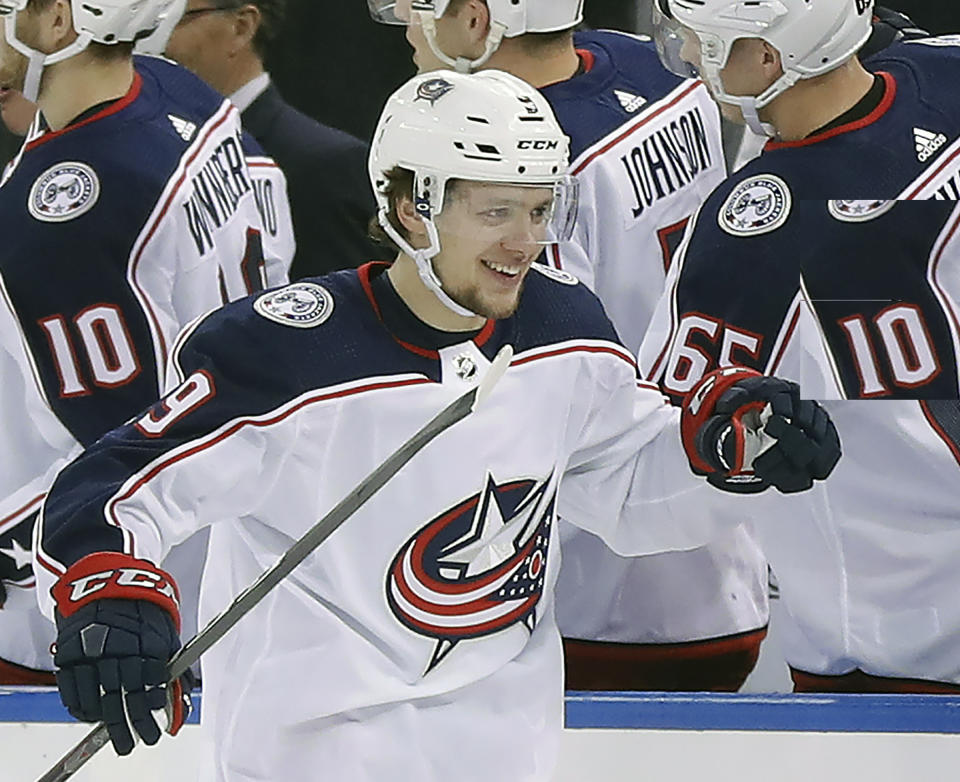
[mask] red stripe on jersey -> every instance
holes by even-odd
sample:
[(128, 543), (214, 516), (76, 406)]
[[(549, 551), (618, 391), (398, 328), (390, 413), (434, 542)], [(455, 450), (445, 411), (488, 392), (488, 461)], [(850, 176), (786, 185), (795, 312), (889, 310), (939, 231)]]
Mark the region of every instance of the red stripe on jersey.
[(655, 118), (675, 105), (693, 91), (703, 86), (702, 82), (696, 81), (667, 103), (661, 106), (625, 131), (600, 148), (591, 153), (589, 157), (582, 161), (571, 173), (575, 175), (580, 173), (588, 164), (624, 139), (643, 127)]
[(950, 156), (940, 161), (939, 165), (929, 175), (922, 183), (918, 185), (905, 195), (899, 200), (912, 200), (932, 181), (944, 171), (960, 154), (960, 147), (958, 147)]
[(615, 356), (621, 359), (627, 363), (636, 371), (637, 365), (635, 361), (619, 350), (612, 347), (598, 346), (578, 345), (570, 347), (561, 348), (532, 355), (522, 355), (511, 362), (511, 366), (518, 366), (538, 359), (554, 357), (560, 355), (578, 352), (599, 353), (607, 353)]
[(133, 81), (130, 88), (125, 95), (107, 107), (93, 115), (77, 123), (69, 125), (59, 131), (49, 131), (26, 144), (25, 150), (30, 150), (53, 139), (84, 126), (103, 119), (119, 112), (126, 108), (136, 100), (141, 90), (143, 81), (141, 76), (135, 72)]
[(46, 495), (45, 493), (41, 493), (19, 508), (12, 513), (0, 520), (0, 533), (12, 521), (17, 522), (21, 521), (26, 512), (43, 500)]
[(885, 82), (885, 92), (884, 96), (876, 108), (863, 118), (799, 140), (782, 142), (768, 141), (764, 148), (766, 151), (807, 146), (824, 141), (839, 135), (861, 129), (875, 122), (888, 111), (893, 104), (897, 89), (896, 81), (891, 74), (884, 72), (877, 73)]
[(320, 395), (302, 401), (284, 412), (265, 420), (241, 419), (215, 437), (191, 448), (157, 465), (138, 480), (125, 492), (110, 499), (105, 516), (108, 522), (119, 528), (123, 528), (114, 510), (116, 504), (130, 498), (134, 493), (164, 470), (182, 460), (208, 449), (232, 436), (247, 426), (261, 428), (271, 426), (284, 420), (295, 413), (312, 404), (372, 391), (434, 383), (426, 377), (394, 381), (380, 382)]
[[(150, 317), (161, 348), (161, 356), (167, 356), (166, 343), (160, 325), (159, 318), (149, 306), (149, 299), (136, 282), (136, 269), (142, 257), (144, 250), (157, 230), (163, 220), (179, 190), (186, 180), (188, 167), (199, 155), (206, 141), (231, 115), (236, 110), (231, 105), (222, 117), (209, 128), (204, 136), (196, 145), (195, 152), (183, 163), (183, 172), (141, 243), (131, 263), (130, 279), (140, 292), (142, 299), (147, 306), (147, 311)], [(157, 366), (158, 376), (163, 378), (165, 371), (165, 366)]]
[(956, 461), (960, 464), (960, 446), (948, 435), (929, 409), (927, 400), (919, 400), (920, 407), (928, 423), (938, 436), (950, 450)]
[[(371, 274), (375, 268), (388, 268), (391, 264), (386, 262), (378, 261), (373, 261), (362, 265), (356, 270), (362, 287), (378, 319), (383, 323), (383, 317), (378, 303), (373, 292), (371, 281)], [(414, 345), (398, 338), (391, 333), (391, 337), (403, 348), (420, 356), (433, 359), (439, 359), (440, 355), (437, 350)], [(496, 321), (488, 318), (483, 327), (472, 341), (479, 347), (485, 344), (492, 335), (495, 329)]]

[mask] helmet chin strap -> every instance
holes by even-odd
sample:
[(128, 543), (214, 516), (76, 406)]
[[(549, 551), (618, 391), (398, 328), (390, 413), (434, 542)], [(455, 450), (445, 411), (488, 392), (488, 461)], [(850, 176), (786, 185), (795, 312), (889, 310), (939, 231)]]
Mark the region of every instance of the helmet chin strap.
[(432, 259), (440, 252), (440, 239), (433, 220), (428, 215), (420, 214), (431, 242), (427, 248), (415, 249), (394, 227), (389, 220), (386, 208), (380, 208), (377, 214), (379, 224), (400, 249), (414, 260), (421, 280), (424, 284), (439, 300), (446, 307), (458, 315), (465, 317), (481, 317), (476, 313), (457, 303), (445, 292), (433, 266)]
[(472, 60), (463, 56), (452, 58), (441, 50), (436, 39), (436, 18), (429, 12), (417, 12), (425, 38), (434, 55), (443, 63), (461, 73), (469, 73), (478, 69), (487, 62), (499, 46), (506, 31), (506, 25), (500, 22), (492, 22), (491, 27), (486, 40), (485, 49), (481, 56)]
[(38, 98), (41, 78), (43, 69), (48, 65), (60, 62), (84, 51), (92, 40), (92, 34), (85, 32), (79, 34), (77, 39), (63, 49), (51, 54), (40, 52), (26, 45), (17, 38), (15, 28), (18, 11), (7, 15), (4, 20), (6, 38), (9, 45), (22, 54), (29, 60), (22, 93), (30, 102), (36, 102)]
[(749, 129), (756, 134), (775, 139), (779, 134), (776, 128), (772, 124), (764, 122), (759, 118), (759, 110), (769, 104), (772, 100), (795, 84), (799, 79), (799, 74), (793, 73), (784, 73), (758, 96), (743, 96), (731, 95), (726, 92), (720, 74), (720, 68), (712, 65), (704, 67), (703, 75), (708, 82), (717, 100), (727, 104), (737, 106), (740, 110)]

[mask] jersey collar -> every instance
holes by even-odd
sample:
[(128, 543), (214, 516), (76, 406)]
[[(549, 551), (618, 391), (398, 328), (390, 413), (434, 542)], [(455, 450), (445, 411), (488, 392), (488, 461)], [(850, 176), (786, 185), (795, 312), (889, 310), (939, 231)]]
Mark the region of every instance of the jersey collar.
[(877, 106), (864, 117), (813, 134), (801, 140), (785, 142), (770, 141), (764, 146), (764, 151), (770, 151), (779, 149), (794, 148), (812, 145), (846, 133), (857, 131), (872, 124), (877, 121), (890, 109), (894, 102), (897, 90), (896, 79), (889, 73), (883, 71), (876, 74), (883, 79), (885, 87), (884, 94)]
[(495, 329), (496, 321), (488, 319), (481, 329), (469, 332), (448, 332), (433, 328), (414, 315), (393, 288), (385, 273), (391, 264), (383, 262), (371, 262), (360, 267), (357, 271), (361, 285), (377, 318), (387, 329), (395, 341), (403, 348), (425, 358), (440, 359), (440, 349), (471, 340), (480, 348), (489, 340)]

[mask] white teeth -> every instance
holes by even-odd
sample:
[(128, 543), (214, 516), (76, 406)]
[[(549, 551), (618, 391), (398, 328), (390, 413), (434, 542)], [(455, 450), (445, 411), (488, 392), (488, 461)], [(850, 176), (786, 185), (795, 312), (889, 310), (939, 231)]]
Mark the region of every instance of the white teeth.
[(482, 262), (488, 267), (495, 271), (511, 276), (515, 276), (520, 273), (522, 267), (516, 267), (508, 266), (485, 260)]

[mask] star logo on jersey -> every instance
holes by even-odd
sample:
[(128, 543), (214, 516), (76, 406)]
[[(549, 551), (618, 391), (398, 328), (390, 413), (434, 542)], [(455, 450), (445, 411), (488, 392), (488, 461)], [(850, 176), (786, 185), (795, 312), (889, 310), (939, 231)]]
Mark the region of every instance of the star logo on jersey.
[(323, 286), (308, 282), (298, 282), (264, 294), (254, 300), (253, 309), (263, 317), (286, 326), (298, 328), (312, 328), (325, 322), (333, 312), (334, 302), (332, 295)]
[(828, 200), (828, 210), (832, 217), (843, 222), (865, 222), (876, 218), (887, 212), (898, 203), (894, 200), (875, 200)]
[(543, 592), (556, 493), (552, 474), (542, 481), (527, 479), (499, 483), (488, 473), (482, 491), (446, 510), (419, 530), (400, 548), (387, 573), (386, 596), (393, 614), (407, 629), (438, 642), (423, 674), (429, 673), (462, 641), (493, 635), (521, 623), (532, 633), (537, 621), (536, 609)]
[(614, 89), (614, 94), (617, 99), (624, 110), (629, 113), (634, 113), (641, 107), (647, 103), (646, 98), (621, 90)]
[(947, 141), (947, 137), (942, 133), (938, 133), (920, 128), (914, 127), (913, 132), (916, 151), (918, 160), (923, 163), (927, 162)]
[(35, 582), (32, 566), (31, 540), (33, 528), (37, 515), (37, 510), (27, 516), (17, 520), (0, 532), (0, 579), (21, 586), (32, 586)]
[(730, 194), (719, 211), (718, 222), (723, 230), (736, 236), (746, 236), (762, 234), (776, 230), (786, 222), (792, 206), (792, 199), (790, 191), (785, 181), (774, 175), (765, 174), (750, 177), (737, 185)]
[(454, 85), (450, 82), (443, 78), (435, 77), (422, 82), (418, 87), (414, 102), (421, 100), (429, 101), (432, 107), (442, 97), (454, 89)]
[(46, 171), (35, 181), (28, 195), (28, 210), (35, 219), (46, 222), (62, 222), (74, 219), (88, 212), (97, 202), (100, 192), (100, 183), (95, 171), (89, 166), (80, 162), (67, 162), (57, 164)]

